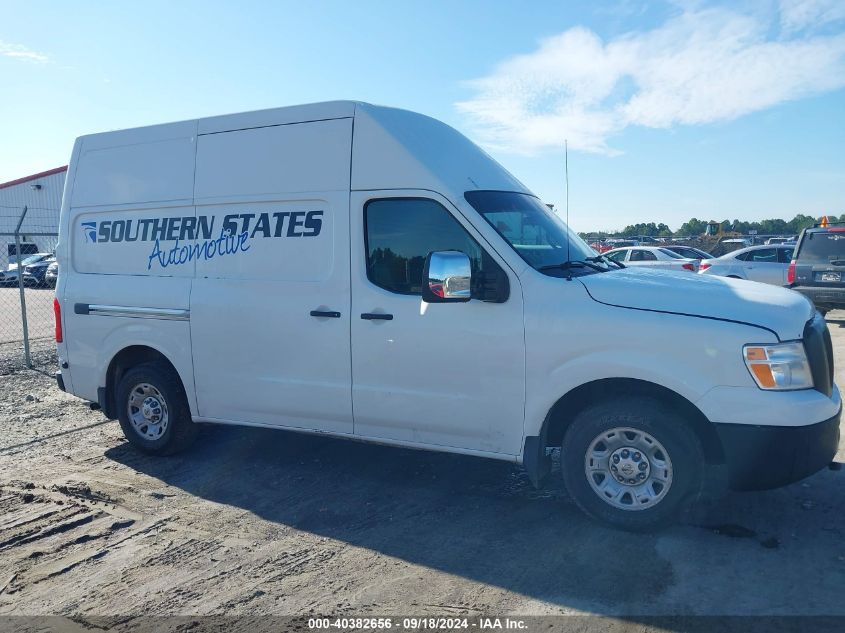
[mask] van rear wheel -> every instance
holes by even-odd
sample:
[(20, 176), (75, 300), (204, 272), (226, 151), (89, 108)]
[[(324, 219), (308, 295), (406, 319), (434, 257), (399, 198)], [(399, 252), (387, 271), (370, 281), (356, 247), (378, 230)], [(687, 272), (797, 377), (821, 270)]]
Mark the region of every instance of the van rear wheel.
[(133, 446), (146, 453), (160, 455), (172, 454), (181, 451), (193, 442), (198, 432), (198, 426), (192, 422), (187, 400), (176, 372), (164, 363), (153, 362), (141, 364), (127, 371), (117, 385), (115, 397), (120, 425), (126, 438)]
[(657, 399), (633, 397), (589, 406), (578, 414), (564, 437), (561, 458), (563, 474), (568, 491), (578, 506), (589, 515), (629, 531), (644, 531), (663, 527), (676, 520), (687, 503), (693, 500), (701, 490), (704, 468), (703, 452), (698, 438), (680, 416)]

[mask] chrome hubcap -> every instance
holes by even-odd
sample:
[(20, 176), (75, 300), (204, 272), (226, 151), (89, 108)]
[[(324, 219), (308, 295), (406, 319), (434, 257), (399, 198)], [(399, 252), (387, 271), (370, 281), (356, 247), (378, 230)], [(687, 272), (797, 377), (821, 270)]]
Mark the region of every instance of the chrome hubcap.
[(672, 463), (668, 453), (661, 443), (652, 436), (638, 429), (620, 427), (603, 432), (592, 441), (585, 456), (585, 474), (592, 488), (601, 499), (615, 508), (625, 510), (643, 510), (656, 505), (667, 493), (671, 486), (673, 477)]
[(130, 421), (135, 431), (142, 437), (149, 440), (155, 440), (161, 437), (166, 430), (169, 421), (167, 405), (163, 394), (155, 387), (147, 383), (140, 383), (131, 390), (128, 401), (128, 412)]

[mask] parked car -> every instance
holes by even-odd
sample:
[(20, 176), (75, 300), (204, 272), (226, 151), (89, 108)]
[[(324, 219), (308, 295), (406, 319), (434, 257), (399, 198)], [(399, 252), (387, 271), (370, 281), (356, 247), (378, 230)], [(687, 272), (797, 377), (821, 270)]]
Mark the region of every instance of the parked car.
[[(17, 262), (11, 262), (6, 271), (0, 272), (0, 285), (18, 284), (18, 280), (19, 268)], [(55, 257), (53, 253), (37, 253), (26, 257), (22, 260), (21, 265), (25, 270), (25, 266), (36, 264), (46, 259)]]
[(823, 315), (829, 310), (845, 308), (845, 226), (829, 226), (806, 229), (800, 237), (787, 273), (788, 287), (801, 293), (808, 297)]
[(766, 240), (765, 245), (775, 245), (784, 244), (792, 242), (795, 242), (795, 237), (771, 237)]
[(751, 240), (742, 238), (732, 238), (721, 240), (710, 249), (714, 257), (719, 257), (744, 248), (754, 245)]
[(713, 258), (713, 255), (703, 250), (688, 246), (668, 245), (662, 248), (667, 249), (685, 258), (699, 260), (707, 260)]
[(664, 247), (656, 247), (639, 246), (635, 247), (614, 249), (604, 254), (605, 257), (628, 266), (640, 266), (655, 269), (696, 272), (698, 267), (698, 260), (684, 257)]
[(783, 286), (787, 284), (787, 270), (793, 254), (793, 247), (782, 245), (769, 246), (759, 245), (737, 250), (717, 258), (702, 261), (699, 267), (699, 274), (706, 275), (713, 275), (750, 280), (774, 285)]
[(46, 272), (50, 265), (56, 262), (55, 256), (51, 256), (34, 263), (26, 264), (23, 269), (23, 283), (30, 286), (46, 286)]
[(47, 268), (45, 275), (45, 282), (49, 287), (55, 287), (57, 283), (58, 275), (58, 261), (53, 261)]
[(613, 239), (609, 239), (604, 242), (609, 248), (606, 250), (610, 250), (624, 247), (639, 246), (639, 242), (633, 240)]
[[(735, 282), (637, 266), (621, 267), (599, 257), (562, 220), (485, 152), (452, 128), (425, 115), (357, 102), (341, 101), (220, 116), (79, 137), (72, 151), (61, 214), (58, 260), (62, 265), (54, 305), (59, 387), (96, 404), (108, 419), (117, 419), (132, 448), (159, 456), (186, 449), (206, 423), (257, 426), (492, 458), (523, 465), (530, 481), (539, 486), (551, 471), (550, 448), (560, 447), (560, 471), (571, 499), (588, 514), (623, 528), (640, 531), (669, 523), (691, 501), (728, 486), (739, 489), (775, 487), (805, 478), (830, 464), (838, 449), (841, 399), (830, 370), (833, 360), (826, 323), (803, 297), (785, 289), (755, 283), (738, 293)], [(660, 248), (632, 248), (626, 253), (684, 269), (694, 270), (697, 263)]]

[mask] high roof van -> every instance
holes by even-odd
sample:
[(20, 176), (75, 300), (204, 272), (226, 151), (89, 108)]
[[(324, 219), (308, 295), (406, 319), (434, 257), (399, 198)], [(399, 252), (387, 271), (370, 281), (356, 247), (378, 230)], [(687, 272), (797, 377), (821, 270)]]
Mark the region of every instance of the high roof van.
[(540, 486), (551, 469), (550, 449), (561, 448), (562, 475), (573, 500), (590, 515), (631, 530), (662, 526), (710, 490), (776, 487), (806, 477), (830, 463), (838, 447), (840, 404), (827, 325), (806, 298), (792, 291), (740, 280), (629, 268), (598, 256), (523, 184), (464, 136), (441, 122), (412, 112), (354, 102), (331, 102), (201, 119), (80, 137), (73, 148), (62, 205), (56, 314), (60, 385), (119, 421), (130, 444), (147, 453), (168, 454), (187, 447), (203, 423), (268, 427), (507, 460), (524, 466), (532, 482)]

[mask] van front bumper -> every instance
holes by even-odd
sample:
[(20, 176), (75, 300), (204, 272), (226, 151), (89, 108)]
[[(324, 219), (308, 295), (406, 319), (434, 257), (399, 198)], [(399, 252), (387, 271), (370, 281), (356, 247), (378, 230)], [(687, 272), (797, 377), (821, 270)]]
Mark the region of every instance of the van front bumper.
[(730, 488), (736, 490), (760, 490), (780, 487), (804, 479), (829, 465), (837, 453), (840, 437), (841, 407), (834, 417), (815, 424), (800, 426), (771, 426), (740, 424), (713, 424), (721, 441), (726, 460)]

